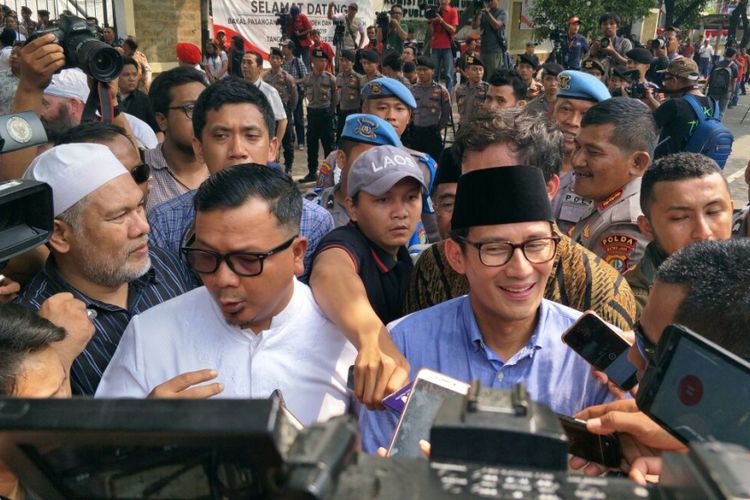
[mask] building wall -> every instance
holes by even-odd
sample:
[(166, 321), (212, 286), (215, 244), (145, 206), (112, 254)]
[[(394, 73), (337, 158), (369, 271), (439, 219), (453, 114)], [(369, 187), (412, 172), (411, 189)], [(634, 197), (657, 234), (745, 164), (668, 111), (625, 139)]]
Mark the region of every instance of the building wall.
[(132, 0), (133, 16), (132, 23), (125, 23), (132, 26), (133, 33), (138, 41), (139, 47), (146, 55), (154, 73), (169, 69), (177, 64), (175, 50), (177, 42), (191, 42), (201, 47), (200, 16), (200, 0)]

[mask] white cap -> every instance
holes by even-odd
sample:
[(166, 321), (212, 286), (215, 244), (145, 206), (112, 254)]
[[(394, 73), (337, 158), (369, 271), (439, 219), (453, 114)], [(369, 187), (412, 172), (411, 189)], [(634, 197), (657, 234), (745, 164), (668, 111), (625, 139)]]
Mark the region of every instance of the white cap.
[(88, 99), (90, 91), (86, 74), (78, 68), (65, 69), (58, 73), (53, 75), (52, 79), (48, 87), (44, 90), (44, 94), (54, 96), (77, 99), (85, 103)]
[(53, 208), (55, 218), (60, 214), (91, 193), (113, 179), (129, 172), (105, 145), (91, 143), (61, 145), (50, 149), (35, 158), (24, 174), (24, 178), (45, 182), (51, 186), (53, 194)]

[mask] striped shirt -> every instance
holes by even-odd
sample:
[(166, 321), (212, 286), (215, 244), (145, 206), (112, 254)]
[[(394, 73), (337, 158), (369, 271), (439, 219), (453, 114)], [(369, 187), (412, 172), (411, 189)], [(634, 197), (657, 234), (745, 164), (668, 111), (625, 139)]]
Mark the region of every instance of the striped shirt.
[[(567, 306), (580, 311), (593, 310), (605, 320), (623, 330), (631, 330), (636, 317), (636, 301), (632, 291), (625, 278), (612, 267), (592, 252), (556, 231), (561, 238), (558, 245), (553, 267), (545, 289), (544, 298)], [(421, 310), (465, 294), (469, 293), (469, 283), (465, 276), (457, 273), (448, 263), (445, 257), (444, 241), (427, 248), (420, 256), (413, 269), (404, 307), (404, 314)]]
[(70, 292), (78, 299), (85, 303), (87, 308), (95, 310), (98, 314), (93, 321), (96, 330), (92, 339), (74, 362), (71, 371), (71, 383), (74, 394), (93, 396), (104, 372), (112, 358), (119, 343), (121, 337), (132, 317), (168, 300), (187, 292), (192, 288), (189, 276), (176, 258), (161, 249), (151, 246), (149, 252), (151, 260), (151, 269), (143, 276), (129, 283), (127, 310), (111, 304), (104, 303), (88, 297), (68, 284), (58, 270), (53, 257), (48, 258), (44, 268), (30, 282), (15, 301), (21, 305), (37, 311), (46, 299), (55, 294), (63, 292)]
[(163, 143), (161, 143), (155, 148), (144, 151), (145, 161), (151, 168), (152, 181), (151, 182), (151, 189), (146, 200), (146, 209), (147, 213), (157, 206), (183, 194), (189, 190), (189, 188), (177, 181), (163, 154)]

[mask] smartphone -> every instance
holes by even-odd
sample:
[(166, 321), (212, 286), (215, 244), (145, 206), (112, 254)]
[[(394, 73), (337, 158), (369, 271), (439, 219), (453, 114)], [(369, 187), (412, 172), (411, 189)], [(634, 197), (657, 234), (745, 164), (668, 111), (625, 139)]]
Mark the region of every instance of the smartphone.
[(585, 421), (559, 414), (558, 416), (569, 442), (569, 453), (586, 460), (612, 468), (619, 468), (622, 455), (619, 440), (615, 434), (604, 435), (594, 434), (587, 430)]
[(750, 363), (723, 348), (680, 325), (671, 325), (665, 329), (659, 344), (655, 363), (650, 364), (644, 375), (637, 397), (638, 408), (683, 442), (714, 440), (738, 444), (750, 448)]
[(623, 337), (595, 313), (587, 310), (562, 336), (562, 340), (572, 349), (596, 369), (605, 373), (611, 381), (624, 390), (629, 390), (637, 384), (636, 368), (628, 361), (628, 352), (630, 345)]
[(466, 395), (470, 385), (429, 369), (421, 369), (414, 381), (405, 406), (394, 433), (388, 449), (388, 456), (403, 456), (413, 458), (424, 457), (419, 445), (420, 439), (429, 440), (430, 431), (435, 417), (441, 405), (446, 398), (457, 394)]

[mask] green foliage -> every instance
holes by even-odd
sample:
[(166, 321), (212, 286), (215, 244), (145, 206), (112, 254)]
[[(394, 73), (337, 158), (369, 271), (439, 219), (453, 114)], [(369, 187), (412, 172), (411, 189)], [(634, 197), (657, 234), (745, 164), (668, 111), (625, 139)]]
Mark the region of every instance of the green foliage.
[(708, 0), (664, 0), (665, 17), (664, 20), (666, 26), (671, 25), (676, 25), (682, 29), (699, 27), (701, 18), (700, 13), (707, 8)]
[(649, 9), (658, 7), (657, 0), (582, 0), (578, 1), (564, 0), (534, 0), (531, 14), (533, 22), (536, 27), (536, 37), (541, 40), (548, 37), (552, 27), (566, 28), (567, 20), (571, 17), (576, 16), (580, 18), (582, 23), (580, 33), (585, 36), (590, 35), (595, 35), (599, 33), (598, 20), (599, 16), (605, 12), (612, 11), (622, 18), (622, 26), (648, 15)]

